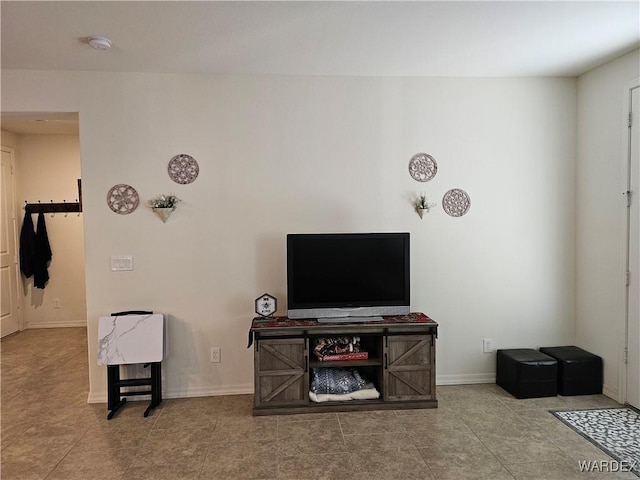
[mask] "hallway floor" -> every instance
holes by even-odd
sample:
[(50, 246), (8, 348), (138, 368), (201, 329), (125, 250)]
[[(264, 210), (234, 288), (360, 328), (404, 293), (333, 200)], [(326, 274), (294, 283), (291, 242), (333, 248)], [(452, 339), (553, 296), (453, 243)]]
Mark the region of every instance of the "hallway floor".
[(612, 459), (550, 414), (549, 409), (614, 406), (618, 403), (602, 395), (518, 400), (494, 384), (437, 387), (439, 409), (252, 417), (252, 396), (244, 395), (166, 400), (145, 419), (142, 414), (148, 402), (130, 402), (108, 422), (106, 404), (88, 404), (87, 330), (80, 328), (27, 330), (1, 340), (1, 480), (84, 480), (309, 479), (400, 480), (415, 479), (529, 479), (560, 480), (614, 478), (639, 480), (631, 473), (580, 472), (579, 461), (608, 461)]

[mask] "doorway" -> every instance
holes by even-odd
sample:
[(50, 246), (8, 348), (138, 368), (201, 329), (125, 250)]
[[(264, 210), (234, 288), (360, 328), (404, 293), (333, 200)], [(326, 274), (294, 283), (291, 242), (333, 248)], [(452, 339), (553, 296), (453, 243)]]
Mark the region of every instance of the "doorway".
[[(43, 289), (35, 286), (33, 277), (27, 278), (20, 272), (18, 263), (16, 279), (18, 302), (20, 313), (20, 329), (72, 327), (87, 327), (83, 213), (45, 208), (26, 208), (46, 204), (72, 204), (79, 201), (79, 187), (78, 180), (81, 176), (79, 125), (78, 114), (74, 112), (53, 113), (49, 112), (12, 113), (2, 112), (3, 147), (10, 146), (14, 151), (14, 181), (15, 191), (12, 197), (15, 232), (13, 237), (18, 237), (25, 218), (30, 214), (33, 223), (37, 225), (38, 213), (26, 213), (43, 210), (43, 219), (52, 253), (52, 258), (48, 265), (49, 279)], [(19, 257), (19, 243), (16, 247)]]
[(640, 83), (636, 81), (634, 86), (630, 87), (628, 93), (628, 108), (627, 171), (627, 185), (626, 189), (627, 205), (627, 255), (626, 318), (625, 371), (626, 385), (626, 403), (640, 409), (640, 277), (640, 146)]
[(18, 286), (18, 275), (15, 196), (15, 182), (14, 178), (15, 166), (14, 152), (13, 148), (2, 146), (1, 153), (1, 170), (0, 175), (1, 187), (0, 210), (0, 226), (1, 230), (0, 247), (0, 288), (1, 292), (0, 303), (0, 337), (4, 337), (20, 330), (20, 318)]

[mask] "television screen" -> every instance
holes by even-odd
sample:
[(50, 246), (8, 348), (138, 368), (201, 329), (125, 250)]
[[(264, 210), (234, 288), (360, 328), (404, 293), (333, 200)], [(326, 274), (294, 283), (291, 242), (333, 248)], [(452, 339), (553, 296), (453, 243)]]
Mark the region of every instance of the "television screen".
[(287, 268), (288, 314), (290, 318), (347, 317), (364, 317), (374, 315), (395, 315), (409, 313), (410, 300), (409, 233), (369, 233), (365, 234), (288, 234), (287, 239)]

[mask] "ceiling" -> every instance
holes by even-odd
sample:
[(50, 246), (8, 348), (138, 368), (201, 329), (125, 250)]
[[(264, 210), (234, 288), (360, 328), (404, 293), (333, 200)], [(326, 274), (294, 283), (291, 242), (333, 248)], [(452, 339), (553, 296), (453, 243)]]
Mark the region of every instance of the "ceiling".
[(13, 113), (8, 114), (3, 112), (1, 118), (1, 124), (2, 130), (12, 132), (18, 134), (71, 134), (75, 135), (79, 134), (79, 129), (78, 114), (74, 112), (55, 112), (57, 113), (45, 112)]
[[(92, 71), (235, 74), (402, 76), (576, 76), (640, 46), (640, 1), (372, 1), (160, 1), (3, 1), (1, 5), (1, 69), (81, 70)], [(94, 50), (86, 43), (89, 35), (102, 35), (111, 39), (113, 45), (110, 51)]]

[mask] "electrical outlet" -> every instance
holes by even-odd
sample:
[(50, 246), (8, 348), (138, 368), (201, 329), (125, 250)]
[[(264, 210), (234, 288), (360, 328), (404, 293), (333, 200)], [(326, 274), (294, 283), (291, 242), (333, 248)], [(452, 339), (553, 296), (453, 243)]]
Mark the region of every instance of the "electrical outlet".
[(221, 349), (219, 348), (211, 348), (210, 351), (210, 362), (213, 363), (220, 363), (221, 361)]
[(53, 307), (54, 309), (58, 309), (62, 307), (60, 307), (60, 302), (59, 298), (54, 298), (53, 301)]
[(494, 342), (492, 338), (486, 338), (484, 339), (483, 340), (483, 353), (490, 353), (494, 351)]

